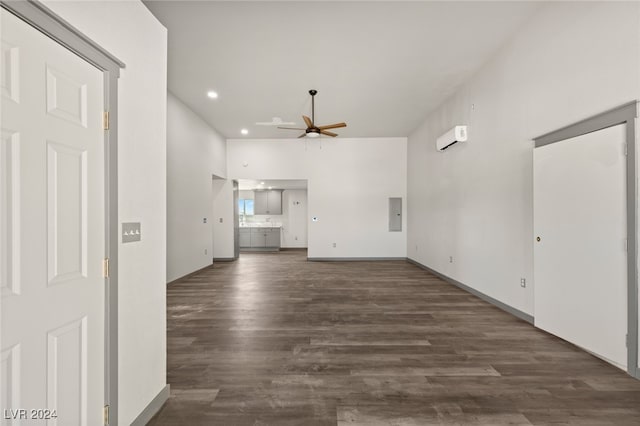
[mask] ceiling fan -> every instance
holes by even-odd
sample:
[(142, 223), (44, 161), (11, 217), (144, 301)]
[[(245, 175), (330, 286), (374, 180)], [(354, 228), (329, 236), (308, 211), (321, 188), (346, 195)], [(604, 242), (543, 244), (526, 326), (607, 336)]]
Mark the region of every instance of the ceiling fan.
[(302, 117), (307, 127), (306, 129), (302, 128), (278, 127), (280, 129), (305, 130), (306, 131), (297, 138), (305, 137), (305, 136), (313, 138), (318, 137), (322, 134), (323, 135), (334, 137), (338, 136), (337, 134), (327, 130), (330, 129), (345, 127), (348, 126), (344, 122), (321, 126), (315, 126), (315, 115), (314, 98), (318, 91), (313, 89), (308, 91), (312, 98), (312, 117), (310, 118), (304, 115)]

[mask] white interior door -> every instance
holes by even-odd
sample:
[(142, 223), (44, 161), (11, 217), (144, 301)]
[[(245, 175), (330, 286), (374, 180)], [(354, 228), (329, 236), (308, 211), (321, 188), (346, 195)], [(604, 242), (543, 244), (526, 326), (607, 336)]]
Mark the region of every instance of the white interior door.
[[(0, 403), (4, 410), (26, 409), (26, 412), (2, 412), (2, 425), (47, 424), (65, 426), (102, 424), (102, 408), (104, 403), (104, 280), (101, 267), (105, 251), (104, 182), (104, 137), (102, 128), (103, 92), (103, 76), (100, 71), (8, 12), (1, 10), (1, 75), (2, 107), (0, 163), (0, 222), (1, 352)], [(33, 419), (49, 416), (47, 421)]]
[(627, 361), (626, 338), (627, 326), (626, 179), (625, 125), (613, 127), (534, 149), (534, 221), (535, 237), (541, 240), (534, 242), (535, 325), (596, 354), (621, 368), (626, 368)]

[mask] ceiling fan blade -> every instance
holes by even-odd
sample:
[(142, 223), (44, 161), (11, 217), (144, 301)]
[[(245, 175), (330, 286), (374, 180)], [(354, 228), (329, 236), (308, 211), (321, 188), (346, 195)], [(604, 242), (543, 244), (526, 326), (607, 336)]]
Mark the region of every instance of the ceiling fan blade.
[(348, 125), (346, 123), (342, 122), (343, 123), (338, 123), (317, 127), (321, 130), (331, 129), (345, 127)]
[(298, 128), (284, 127), (276, 127), (279, 129), (285, 129), (300, 130), (307, 130), (303, 128)]
[(338, 136), (338, 134), (324, 130), (320, 130), (320, 132), (321, 134), (329, 136), (334, 137)]
[(306, 136), (306, 132), (304, 133), (299, 136), (298, 137), (298, 138), (302, 138)]
[(311, 119), (309, 117), (302, 115), (303, 119), (308, 127), (313, 127), (313, 123)]

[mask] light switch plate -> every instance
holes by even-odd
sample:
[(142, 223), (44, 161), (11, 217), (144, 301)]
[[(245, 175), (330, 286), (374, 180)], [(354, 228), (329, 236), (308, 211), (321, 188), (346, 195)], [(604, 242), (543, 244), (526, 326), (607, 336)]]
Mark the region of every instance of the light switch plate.
[(134, 223), (122, 223), (122, 242), (125, 243), (140, 241), (141, 239), (141, 225), (138, 221)]

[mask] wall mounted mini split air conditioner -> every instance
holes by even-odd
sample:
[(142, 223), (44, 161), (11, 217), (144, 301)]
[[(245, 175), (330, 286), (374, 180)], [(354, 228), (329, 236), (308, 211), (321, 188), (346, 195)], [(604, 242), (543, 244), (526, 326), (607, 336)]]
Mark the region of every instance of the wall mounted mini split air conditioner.
[(443, 151), (455, 144), (459, 142), (463, 142), (467, 141), (468, 136), (467, 131), (467, 125), (459, 125), (454, 127), (450, 130), (438, 138), (436, 142), (436, 147), (438, 151)]

